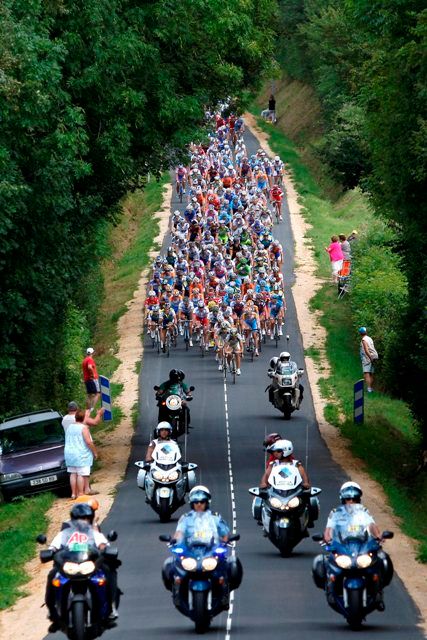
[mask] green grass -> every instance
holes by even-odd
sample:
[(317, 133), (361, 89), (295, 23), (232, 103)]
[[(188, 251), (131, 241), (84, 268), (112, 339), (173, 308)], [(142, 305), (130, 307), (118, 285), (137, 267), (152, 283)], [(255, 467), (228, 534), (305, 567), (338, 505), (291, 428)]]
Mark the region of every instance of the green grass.
[(18, 597), (25, 595), (23, 587), (29, 578), (23, 571), (23, 565), (35, 555), (37, 544), (35, 540), (37, 534), (45, 532), (47, 525), (46, 513), (54, 501), (55, 496), (51, 493), (45, 493), (34, 497), (16, 500), (1, 506), (0, 515), (0, 554), (2, 565), (0, 573), (0, 610), (11, 606)]
[[(165, 174), (160, 182), (152, 181), (148, 184), (144, 192), (137, 192), (130, 194), (124, 203), (124, 216), (116, 228), (110, 228), (109, 239), (111, 251), (107, 252), (110, 256), (103, 266), (104, 278), (104, 301), (97, 319), (96, 333), (93, 342), (96, 349), (98, 370), (110, 379), (120, 362), (116, 356), (118, 345), (117, 321), (126, 311), (125, 303), (132, 298), (142, 271), (148, 263), (148, 254), (159, 231), (159, 224), (153, 221), (153, 214), (159, 210), (163, 200), (163, 187), (169, 180), (169, 174)], [(16, 500), (11, 503), (2, 504), (0, 508), (0, 557), (2, 561), (2, 568), (0, 572), (0, 610), (13, 605), (16, 600), (25, 593), (22, 588), (28, 580), (28, 575), (24, 571), (24, 564), (34, 557), (36, 549), (35, 536), (47, 530), (46, 513), (55, 499), (55, 494), (45, 493), (38, 496)], [(109, 422), (101, 422), (93, 431), (95, 442), (100, 445), (105, 434), (111, 432), (121, 421), (123, 414), (119, 407), (114, 404), (114, 400), (123, 392), (123, 385), (112, 383), (111, 388), (113, 403), (113, 420)], [(82, 406), (86, 405), (83, 384), (81, 394), (74, 399)], [(102, 459), (94, 463), (93, 472), (102, 467)], [(132, 412), (133, 424), (136, 424), (137, 411)]]
[[(358, 350), (359, 340), (354, 330), (354, 324), (348, 297), (338, 301), (336, 287), (328, 282), (323, 285), (310, 302), (311, 308), (322, 311), (321, 321), (327, 332), (326, 354), (332, 370), (329, 378), (320, 380), (321, 395), (327, 400), (324, 412), (325, 419), (340, 429), (349, 440), (352, 452), (363, 461), (372, 477), (382, 485), (394, 511), (401, 520), (403, 531), (419, 542), (418, 559), (427, 563), (427, 475), (419, 470), (419, 437), (407, 405), (402, 401), (381, 393), (365, 394), (365, 422), (361, 427), (353, 424), (353, 383), (362, 377)], [(360, 231), (367, 227), (373, 219), (373, 215), (361, 193), (357, 190), (341, 194), (332, 202), (301, 159), (302, 151), (276, 127), (257, 118), (258, 124), (268, 134), (270, 147), (290, 166), (303, 209), (303, 214), (312, 227), (308, 235), (313, 244), (318, 274), (323, 280), (330, 281), (330, 269), (328, 256), (324, 250), (332, 234), (348, 233), (354, 228)], [(306, 354), (317, 360), (319, 355), (309, 348)], [(256, 116), (258, 111), (255, 107), (252, 111)]]

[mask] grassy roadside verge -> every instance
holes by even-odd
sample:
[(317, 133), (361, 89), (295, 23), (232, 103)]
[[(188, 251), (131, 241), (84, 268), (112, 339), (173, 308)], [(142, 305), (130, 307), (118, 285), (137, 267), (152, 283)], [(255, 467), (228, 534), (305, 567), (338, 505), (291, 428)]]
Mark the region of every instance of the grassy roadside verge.
[[(353, 399), (352, 394), (353, 383), (361, 377), (357, 335), (348, 297), (338, 302), (335, 287), (326, 282), (311, 301), (312, 306), (322, 312), (322, 322), (327, 332), (326, 353), (331, 366), (331, 376), (321, 380), (321, 389), (326, 401), (325, 418), (335, 426), (349, 439), (352, 452), (365, 463), (370, 475), (383, 486), (395, 514), (401, 519), (403, 531), (419, 542), (418, 559), (427, 563), (427, 481), (425, 473), (419, 472), (417, 453), (418, 435), (409, 411), (405, 403), (381, 393), (365, 398), (365, 425), (356, 428), (352, 420)], [(258, 124), (269, 136), (270, 147), (291, 167), (297, 190), (301, 197), (306, 219), (312, 226), (309, 236), (313, 243), (319, 277), (329, 280), (329, 263), (324, 249), (332, 233), (348, 233), (354, 228), (362, 231), (375, 219), (358, 190), (348, 192), (331, 203), (301, 158), (300, 150), (277, 128), (258, 118)], [(252, 112), (256, 117), (260, 111), (255, 107)], [(340, 413), (345, 417), (340, 421)]]
[[(163, 186), (170, 180), (167, 173), (159, 183), (152, 181), (148, 183), (144, 192), (136, 192), (129, 195), (123, 203), (124, 212), (120, 223), (108, 232), (109, 255), (102, 267), (104, 278), (103, 302), (98, 317), (93, 343), (99, 355), (97, 362), (99, 370), (110, 378), (120, 361), (114, 356), (117, 351), (117, 322), (126, 310), (125, 303), (131, 299), (138, 282), (141, 272), (148, 264), (148, 254), (159, 231), (159, 225), (153, 222), (153, 214), (161, 208), (163, 194)], [(46, 514), (56, 496), (50, 492), (0, 505), (0, 556), (2, 560), (2, 569), (0, 573), (0, 610), (10, 607), (20, 596), (25, 595), (25, 587), (28, 577), (24, 572), (24, 564), (34, 557), (36, 549), (35, 538), (37, 534), (46, 530), (48, 524)], [(102, 423), (94, 432), (96, 442), (102, 443), (103, 433), (110, 431), (118, 425), (121, 418), (120, 412), (116, 407), (113, 411), (113, 421), (109, 423)], [(112, 385), (113, 398), (118, 396), (122, 390), (121, 385)], [(75, 399), (84, 404), (84, 393), (82, 387), (82, 396)]]

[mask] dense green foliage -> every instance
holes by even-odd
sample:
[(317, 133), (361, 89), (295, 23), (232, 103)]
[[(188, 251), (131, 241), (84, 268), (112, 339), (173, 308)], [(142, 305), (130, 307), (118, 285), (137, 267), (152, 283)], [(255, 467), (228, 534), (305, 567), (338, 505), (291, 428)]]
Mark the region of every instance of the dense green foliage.
[(1, 393), (0, 415), (52, 402), (72, 390), (76, 376), (67, 367), (81, 356), (81, 349), (87, 339), (86, 329), (92, 330), (102, 287), (97, 263), (106, 250), (105, 239), (107, 225), (118, 217), (120, 199), (128, 191), (141, 186), (148, 173), (158, 176), (173, 163), (201, 125), (205, 106), (229, 95), (239, 95), (258, 82), (271, 62), (274, 3), (267, 0), (195, 0), (138, 2), (129, 0), (6, 0), (0, 4), (0, 283), (0, 381)]
[[(397, 238), (392, 247), (385, 248), (384, 258), (397, 264), (392, 255), (398, 251), (408, 284), (407, 302), (399, 296), (400, 313), (395, 315), (400, 363), (398, 377), (399, 392), (409, 400), (416, 416), (425, 428), (427, 413), (423, 395), (427, 380), (427, 252), (426, 191), (425, 186), (427, 171), (427, 67), (426, 63), (427, 11), (420, 0), (280, 0), (282, 19), (280, 46), (283, 65), (292, 76), (311, 83), (322, 103), (326, 133), (323, 156), (330, 166), (335, 178), (339, 178), (346, 189), (359, 184), (368, 194), (375, 209), (392, 227)], [(423, 428), (426, 447), (427, 429)], [(375, 285), (370, 293), (375, 297)], [(384, 356), (390, 357), (391, 349)]]

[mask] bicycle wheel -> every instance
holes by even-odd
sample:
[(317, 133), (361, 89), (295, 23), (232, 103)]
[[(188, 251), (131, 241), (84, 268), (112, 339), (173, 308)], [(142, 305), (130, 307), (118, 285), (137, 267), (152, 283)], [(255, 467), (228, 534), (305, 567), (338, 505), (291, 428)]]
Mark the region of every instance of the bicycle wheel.
[(280, 338), (278, 331), (278, 323), (276, 322), (274, 326), (274, 336), (276, 349), (278, 346), (278, 342)]
[(205, 343), (204, 334), (202, 333), (200, 337), (200, 345), (201, 357), (203, 358), (205, 355)]
[(169, 331), (166, 335), (165, 340), (164, 350), (168, 358), (170, 357), (170, 353), (171, 337)]
[(251, 355), (251, 362), (255, 361), (254, 360), (255, 344), (252, 332), (251, 334), (249, 343), (249, 347)]
[(160, 354), (160, 337), (159, 332), (157, 329), (155, 338), (157, 347), (157, 353)]
[(231, 370), (233, 383), (234, 385), (236, 382), (236, 373), (237, 369), (236, 362), (236, 357), (234, 353), (233, 354), (231, 366)]
[(179, 202), (182, 203), (183, 199), (183, 187), (182, 183), (180, 183), (179, 194)]

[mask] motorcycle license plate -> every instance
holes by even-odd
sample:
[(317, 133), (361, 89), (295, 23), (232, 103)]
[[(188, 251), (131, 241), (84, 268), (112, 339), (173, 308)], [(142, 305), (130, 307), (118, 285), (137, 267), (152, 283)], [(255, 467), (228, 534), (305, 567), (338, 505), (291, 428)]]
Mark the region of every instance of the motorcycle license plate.
[(170, 493), (170, 490), (167, 488), (161, 488), (159, 492), (160, 497), (166, 498), (169, 497)]
[(30, 485), (33, 486), (41, 485), (57, 481), (57, 475), (51, 475), (53, 476), (48, 476), (41, 478), (35, 479), (30, 481)]

